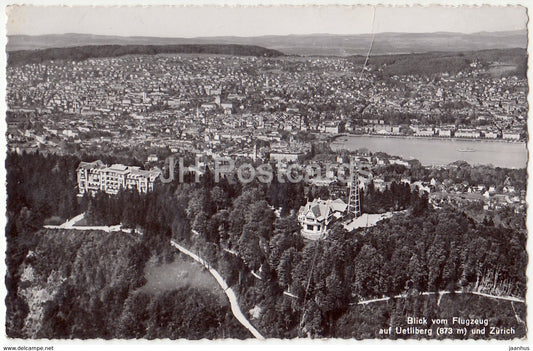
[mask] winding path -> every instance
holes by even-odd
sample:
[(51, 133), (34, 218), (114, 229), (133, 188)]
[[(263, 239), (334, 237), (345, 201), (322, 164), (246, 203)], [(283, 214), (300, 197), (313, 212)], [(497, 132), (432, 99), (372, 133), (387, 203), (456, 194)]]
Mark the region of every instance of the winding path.
[[(230, 302), (232, 312), (239, 322), (252, 333), (254, 337), (261, 340), (265, 339), (249, 321), (244, 315), (239, 307), (236, 295), (232, 288), (230, 288), (218, 271), (212, 268), (208, 262), (171, 239), (170, 244), (183, 253), (187, 255), (204, 266), (211, 274), (222, 288), (227, 296)], [(108, 226), (73, 226), (78, 222), (83, 219), (85, 214), (83, 213), (75, 217), (60, 225), (45, 225), (44, 228), (51, 229), (71, 229), (83, 231), (84, 230), (100, 230), (108, 232), (115, 232), (119, 231), (132, 233), (131, 229), (123, 229), (122, 225)], [(519, 298), (512, 296), (497, 296), (475, 291), (455, 291), (456, 294), (472, 294), (494, 299), (510, 301), (512, 305), (516, 317), (519, 322), (525, 323), (517, 314), (514, 308), (514, 302), (525, 303), (524, 299)], [(354, 303), (350, 303), (350, 305), (364, 305), (377, 302), (387, 301), (392, 297), (383, 297), (361, 301)], [(453, 292), (447, 291), (440, 291), (438, 292), (424, 292), (420, 295), (428, 295), (439, 294), (439, 305), (441, 299), (444, 294), (450, 294)], [(287, 291), (284, 291), (284, 294), (293, 298), (299, 297)], [(408, 294), (399, 294), (391, 298), (406, 298)], [(236, 252), (225, 249), (226, 251), (236, 255)], [(260, 279), (253, 271), (252, 274)]]
[(173, 246), (181, 252), (187, 255), (207, 268), (222, 288), (227, 296), (230, 302), (232, 312), (239, 322), (252, 333), (253, 336), (258, 339), (263, 340), (265, 339), (246, 318), (240, 309), (235, 292), (228, 285), (219, 273), (208, 264), (205, 260), (200, 257), (177, 243), (173, 240), (170, 241), (172, 247)]
[(53, 225), (45, 225), (44, 228), (47, 229), (66, 229), (71, 230), (86, 231), (91, 230), (95, 231), (116, 232), (123, 232), (130, 233), (133, 231), (132, 230), (128, 228), (124, 228), (123, 229), (121, 225), (109, 226), (81, 226), (65, 227)]
[[(231, 309), (233, 314), (241, 324), (251, 332), (254, 337), (261, 340), (265, 339), (246, 318), (240, 309), (235, 292), (231, 289), (219, 273), (214, 269), (203, 259), (172, 240), (169, 243), (181, 252), (187, 255), (207, 268), (222, 288), (230, 301)], [(59, 225), (45, 225), (44, 228), (51, 229), (71, 229), (83, 231), (88, 230), (99, 230), (107, 232), (127, 232), (131, 233), (131, 229), (123, 229), (122, 225), (108, 226), (74, 226), (75, 224), (83, 219), (85, 214), (83, 213)]]
[(82, 220), (86, 214), (84, 213), (76, 216), (71, 219), (60, 225), (44, 225), (43, 227), (47, 229), (64, 229), (84, 231), (89, 230), (98, 230), (108, 232), (121, 232), (132, 233), (132, 230), (128, 228), (122, 228), (122, 224), (111, 226), (75, 226), (75, 224)]
[(60, 227), (67, 228), (71, 228), (85, 217), (85, 213), (82, 213), (78, 215), (69, 220), (64, 223), (60, 225)]
[[(470, 294), (482, 296), (489, 298), (509, 301), (512, 302), (525, 303), (526, 300), (511, 296), (499, 296), (473, 291), (455, 291), (454, 294)], [(383, 301), (387, 301), (391, 299), (391, 297), (385, 297), (381, 297), (383, 298), (378, 298), (360, 301), (356, 303), (352, 303), (349, 305), (356, 305), (354, 304), (363, 305)], [(424, 292), (419, 295), (430, 295), (439, 294), (439, 305), (441, 299), (443, 295), (453, 293), (449, 291), (440, 291), (438, 292)], [(392, 297), (396, 299), (399, 298), (405, 298), (409, 295), (405, 294), (401, 294)]]

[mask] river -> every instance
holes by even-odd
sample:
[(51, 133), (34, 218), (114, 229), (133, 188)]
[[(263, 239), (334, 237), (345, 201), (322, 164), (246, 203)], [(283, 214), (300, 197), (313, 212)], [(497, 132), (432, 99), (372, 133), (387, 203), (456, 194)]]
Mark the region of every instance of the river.
[(424, 166), (445, 165), (460, 160), (465, 161), (472, 165), (486, 165), (490, 164), (496, 167), (509, 168), (525, 168), (528, 160), (527, 146), (525, 142), (512, 142), (477, 140), (440, 139), (432, 138), (398, 137), (376, 136), (361, 136), (351, 135), (349, 136), (338, 136), (330, 145), (333, 151), (344, 149), (351, 151), (364, 148), (372, 152), (382, 152), (407, 159), (418, 159)]

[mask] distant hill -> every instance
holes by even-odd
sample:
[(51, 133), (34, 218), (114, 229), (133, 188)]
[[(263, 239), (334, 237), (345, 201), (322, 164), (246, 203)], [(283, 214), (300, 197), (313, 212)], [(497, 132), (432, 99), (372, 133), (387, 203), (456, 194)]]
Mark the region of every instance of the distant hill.
[(31, 50), (21, 50), (8, 52), (8, 65), (31, 63), (36, 63), (51, 60), (61, 59), (76, 60), (84, 60), (89, 58), (108, 57), (116, 57), (128, 55), (144, 55), (167, 54), (217, 54), (241, 56), (256, 56), (269, 57), (284, 56), (281, 52), (256, 46), (227, 44), (201, 44), (169, 45), (139, 45), (96, 45), (54, 48)]
[[(375, 69), (380, 68), (382, 74), (390, 76), (393, 75), (422, 74), (429, 75), (446, 72), (453, 74), (470, 69), (470, 64), (477, 61), (487, 67), (496, 62), (503, 65), (508, 69), (502, 75), (516, 75), (522, 78), (526, 78), (527, 66), (527, 50), (520, 48), (515, 48), (511, 49), (497, 49), (457, 52), (434, 52), (411, 54), (385, 55), (377, 55), (371, 56), (366, 65)], [(359, 55), (349, 57), (356, 63), (363, 64), (367, 56)], [(489, 69), (487, 74), (498, 75)]]
[[(274, 36), (242, 37), (234, 37), (228, 36), (220, 37), (174, 38), (148, 37), (129, 37), (76, 34), (64, 34), (33, 36), (20, 35), (8, 36), (7, 51), (28, 50), (77, 46), (100, 45), (172, 45), (195, 44), (230, 44), (258, 46), (279, 51), (288, 55), (332, 55), (339, 56), (366, 55), (372, 38), (372, 34), (348, 35), (321, 34)], [(491, 32), (482, 32), (469, 34), (445, 32), (425, 33), (376, 33), (371, 54), (380, 55), (442, 51), (448, 52), (514, 48), (527, 48), (527, 30)]]

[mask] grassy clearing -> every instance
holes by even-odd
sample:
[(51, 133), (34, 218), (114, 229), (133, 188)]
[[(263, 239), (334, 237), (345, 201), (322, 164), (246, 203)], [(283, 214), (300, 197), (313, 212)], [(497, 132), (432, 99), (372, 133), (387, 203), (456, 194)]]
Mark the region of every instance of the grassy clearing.
[(214, 278), (204, 269), (200, 265), (190, 261), (180, 255), (171, 263), (165, 263), (161, 264), (152, 259), (147, 263), (144, 272), (147, 283), (140, 288), (140, 291), (153, 294), (158, 294), (167, 291), (169, 291), (184, 287), (189, 287), (196, 288), (200, 290), (208, 290), (217, 296), (218, 300), (221, 305), (227, 305), (228, 303), (226, 296)]

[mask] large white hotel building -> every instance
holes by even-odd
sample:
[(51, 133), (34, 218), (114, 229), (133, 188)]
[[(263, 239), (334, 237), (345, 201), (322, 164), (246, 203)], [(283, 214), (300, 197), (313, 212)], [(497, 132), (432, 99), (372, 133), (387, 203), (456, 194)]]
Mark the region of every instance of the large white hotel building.
[(140, 167), (132, 166), (127, 166), (120, 164), (114, 164), (109, 167), (99, 160), (92, 162), (80, 162), (77, 171), (78, 190), (79, 190), (78, 196), (82, 196), (86, 193), (93, 195), (99, 191), (103, 191), (109, 194), (117, 194), (120, 189), (136, 189), (141, 193), (146, 193), (153, 190), (155, 181), (160, 174), (160, 170), (141, 170)]

